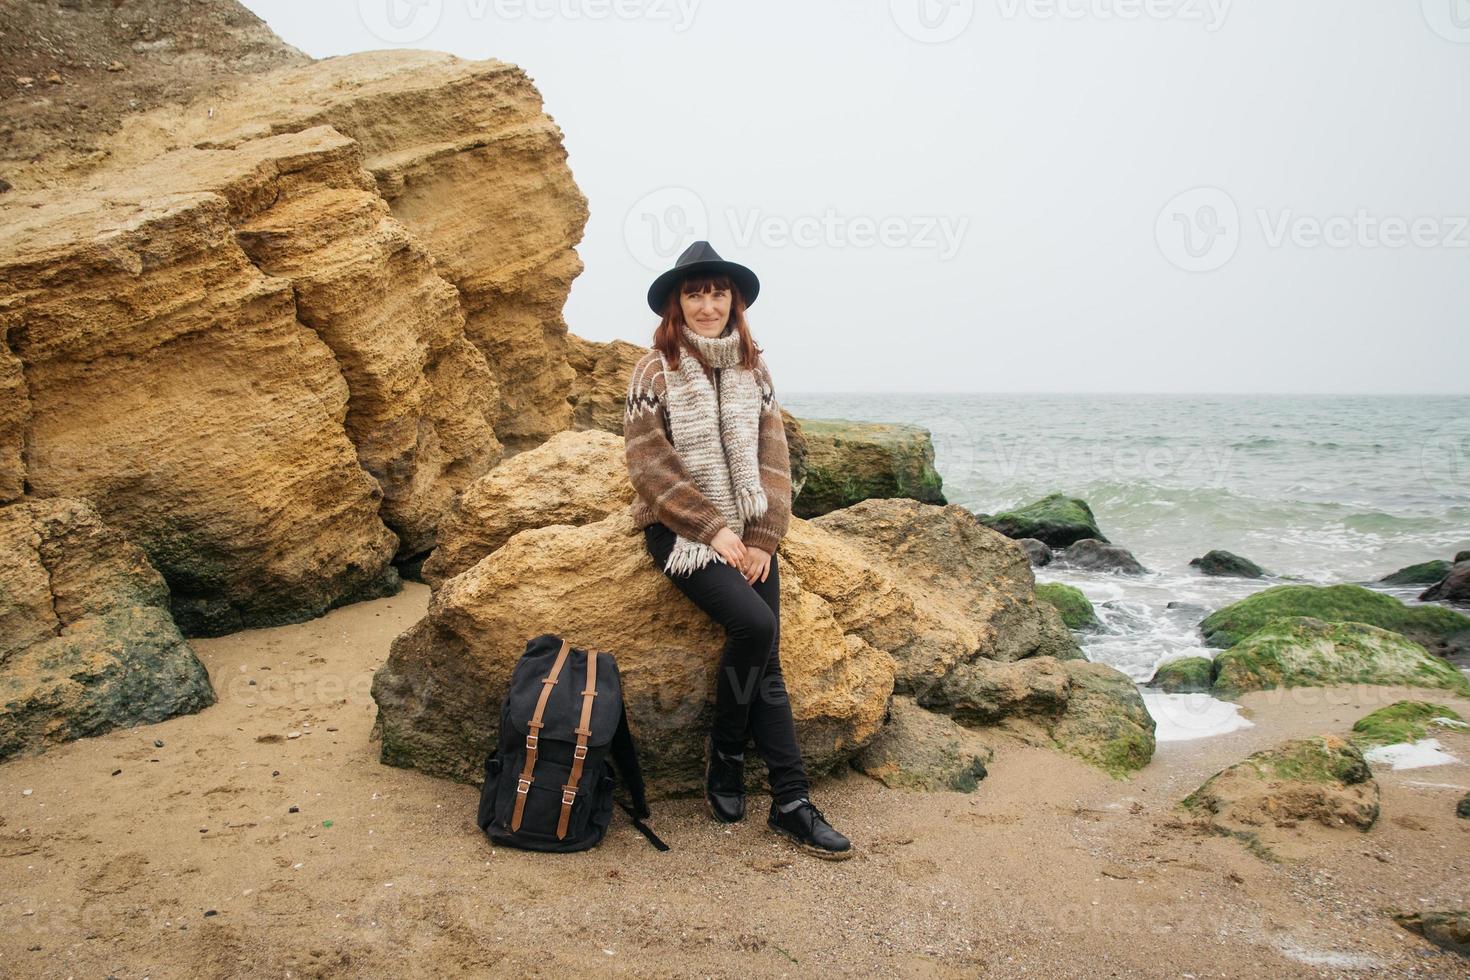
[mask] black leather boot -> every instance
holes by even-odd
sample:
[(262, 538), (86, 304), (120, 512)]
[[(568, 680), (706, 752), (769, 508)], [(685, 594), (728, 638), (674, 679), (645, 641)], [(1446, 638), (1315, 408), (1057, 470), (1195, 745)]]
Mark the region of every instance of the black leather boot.
[(831, 826), (816, 806), (804, 798), (801, 804), (789, 812), (783, 813), (773, 799), (767, 824), (776, 832), (795, 842), (803, 850), (829, 860), (842, 860), (853, 856), (850, 841)]
[(744, 759), (733, 760), (724, 758), (715, 748), (711, 736), (707, 736), (706, 799), (712, 814), (719, 821), (729, 823), (743, 820), (746, 810), (746, 799), (744, 789)]

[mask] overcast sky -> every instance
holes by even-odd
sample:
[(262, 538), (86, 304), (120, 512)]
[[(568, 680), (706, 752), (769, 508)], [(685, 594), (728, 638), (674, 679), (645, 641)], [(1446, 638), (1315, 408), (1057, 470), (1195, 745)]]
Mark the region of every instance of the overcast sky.
[(586, 266), (565, 309), (570, 330), (589, 339), (648, 342), (655, 321), (643, 301), (648, 284), (690, 240), (706, 237), (723, 257), (749, 264), (763, 282), (750, 325), (786, 391), (1470, 393), (1470, 0), (520, 0), (243, 0), (288, 42), (317, 58), (389, 46), (427, 48), (522, 65), (565, 134), (571, 168), (592, 212), (579, 252)]

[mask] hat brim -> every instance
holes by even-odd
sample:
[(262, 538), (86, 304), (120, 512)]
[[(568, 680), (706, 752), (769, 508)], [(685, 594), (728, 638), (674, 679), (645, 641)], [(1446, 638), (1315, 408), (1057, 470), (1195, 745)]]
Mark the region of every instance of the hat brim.
[(726, 260), (705, 260), (692, 263), (666, 271), (655, 279), (649, 289), (647, 297), (649, 305), (653, 312), (661, 315), (670, 290), (685, 278), (697, 275), (720, 274), (729, 276), (737, 285), (747, 308), (753, 304), (761, 286), (755, 273), (745, 266)]

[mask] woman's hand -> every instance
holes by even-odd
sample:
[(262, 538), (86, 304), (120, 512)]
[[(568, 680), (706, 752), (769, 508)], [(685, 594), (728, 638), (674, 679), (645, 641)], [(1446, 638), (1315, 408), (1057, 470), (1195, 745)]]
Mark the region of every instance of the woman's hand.
[(765, 581), (768, 576), (772, 555), (759, 547), (750, 546), (746, 548), (746, 560), (741, 570), (748, 582), (753, 585), (757, 581)]
[(742, 570), (747, 560), (746, 547), (741, 539), (728, 527), (722, 527), (710, 542), (710, 546), (731, 566)]

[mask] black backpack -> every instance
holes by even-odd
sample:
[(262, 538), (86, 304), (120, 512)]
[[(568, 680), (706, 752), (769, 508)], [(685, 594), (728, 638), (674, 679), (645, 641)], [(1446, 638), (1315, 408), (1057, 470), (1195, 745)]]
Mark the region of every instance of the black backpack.
[(629, 790), (633, 805), (618, 800), (638, 828), (660, 851), (669, 849), (641, 820), (649, 815), (642, 776), (628, 723), (616, 661), (611, 653), (572, 648), (569, 642), (551, 633), (532, 638), (515, 666), (501, 709), (497, 747), (488, 756), (476, 823), (492, 842), (530, 850), (565, 852), (584, 850), (599, 844), (610, 824), (618, 775)]

